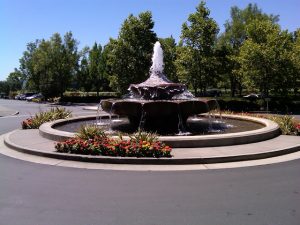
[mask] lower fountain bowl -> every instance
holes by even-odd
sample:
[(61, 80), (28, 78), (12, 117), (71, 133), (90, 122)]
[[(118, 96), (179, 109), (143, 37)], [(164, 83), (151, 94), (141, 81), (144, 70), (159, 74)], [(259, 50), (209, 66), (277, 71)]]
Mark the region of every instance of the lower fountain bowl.
[(149, 130), (155, 130), (162, 127), (166, 127), (170, 130), (177, 130), (179, 126), (185, 126), (186, 124), (187, 118), (191, 116), (208, 112), (217, 106), (216, 100), (200, 100), (196, 99), (182, 100), (132, 100), (101, 100), (101, 106), (104, 111), (110, 114), (128, 117), (129, 121), (133, 126), (138, 127), (143, 123), (143, 128), (149, 128)]

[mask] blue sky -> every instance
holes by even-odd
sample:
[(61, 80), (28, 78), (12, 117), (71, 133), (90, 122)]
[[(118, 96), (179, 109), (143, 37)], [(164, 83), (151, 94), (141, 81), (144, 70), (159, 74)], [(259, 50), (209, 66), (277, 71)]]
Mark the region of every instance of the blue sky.
[[(19, 59), (26, 48), (26, 44), (36, 39), (49, 38), (53, 33), (58, 32), (63, 35), (68, 31), (72, 31), (74, 36), (80, 43), (79, 47), (81, 48), (86, 45), (91, 46), (95, 41), (102, 44), (106, 44), (110, 37), (117, 37), (121, 24), (131, 13), (135, 15), (146, 10), (151, 10), (155, 23), (154, 30), (159, 37), (167, 37), (171, 35), (177, 40), (179, 39), (182, 23), (186, 21), (189, 14), (195, 12), (195, 7), (199, 4), (200, 0), (74, 0), (70, 1), (56, 0), (0, 0), (0, 80), (4, 80), (7, 76), (14, 68), (19, 66)], [(225, 21), (229, 19), (230, 8), (235, 5), (243, 9), (249, 3), (257, 3), (259, 7), (266, 13), (271, 14), (280, 15), (280, 19), (279, 23), (283, 29), (287, 29), (293, 31), (300, 27), (300, 0), (258, 0), (254, 1), (242, 0), (207, 0), (206, 2), (208, 7), (211, 11), (211, 15), (217, 22), (222, 32)]]

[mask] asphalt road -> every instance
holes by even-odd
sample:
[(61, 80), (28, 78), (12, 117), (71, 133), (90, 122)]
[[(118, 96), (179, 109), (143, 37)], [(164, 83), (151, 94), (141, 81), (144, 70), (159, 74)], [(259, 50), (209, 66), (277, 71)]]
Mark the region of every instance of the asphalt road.
[[(41, 165), (13, 159), (0, 154), (0, 225), (111, 225), (178, 225), (249, 225), (300, 225), (300, 160), (264, 166), (232, 169), (173, 172), (137, 172), (88, 170)], [(4, 103), (6, 107), (19, 109), (21, 115), (14, 117), (0, 117), (0, 134), (18, 128), (22, 119), (41, 108), (45, 109), (49, 106), (17, 101), (0, 100), (0, 105)], [(84, 113), (80, 107), (70, 107), (79, 114)]]

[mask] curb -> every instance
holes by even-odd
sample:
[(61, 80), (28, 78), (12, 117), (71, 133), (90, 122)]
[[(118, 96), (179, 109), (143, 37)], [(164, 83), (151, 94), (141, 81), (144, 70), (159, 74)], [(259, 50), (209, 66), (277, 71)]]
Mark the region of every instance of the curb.
[(20, 146), (10, 141), (9, 137), (14, 131), (5, 135), (4, 140), (5, 145), (10, 148), (23, 153), (40, 156), (58, 159), (64, 160), (68, 160), (84, 162), (100, 163), (109, 164), (123, 164), (146, 165), (180, 165), (203, 164), (225, 163), (232, 162), (245, 161), (263, 159), (279, 156), (296, 152), (300, 150), (300, 144), (286, 148), (280, 149), (276, 149), (272, 151), (257, 153), (240, 155), (222, 156), (209, 157), (199, 158), (144, 158), (122, 157), (97, 156), (68, 154), (64, 153), (46, 152), (41, 151)]
[(19, 111), (15, 111), (14, 113), (6, 115), (1, 116), (0, 114), (0, 117), (15, 116), (19, 114)]

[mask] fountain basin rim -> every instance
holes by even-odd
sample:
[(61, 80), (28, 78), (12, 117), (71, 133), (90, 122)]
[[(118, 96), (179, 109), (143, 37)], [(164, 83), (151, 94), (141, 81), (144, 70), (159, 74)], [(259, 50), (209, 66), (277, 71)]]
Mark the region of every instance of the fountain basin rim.
[[(259, 129), (248, 131), (234, 133), (220, 134), (205, 135), (183, 136), (159, 136), (159, 140), (174, 148), (185, 148), (208, 147), (224, 146), (233, 145), (253, 143), (266, 140), (271, 139), (280, 135), (280, 130), (278, 124), (274, 122), (267, 119), (252, 117), (248, 116), (228, 115), (223, 115), (224, 118), (228, 118), (240, 120), (246, 120), (254, 122), (259, 123), (265, 126), (265, 127)], [(80, 116), (74, 118), (62, 119), (51, 122), (45, 123), (40, 126), (39, 131), (40, 135), (48, 139), (56, 141), (63, 141), (69, 138), (75, 137), (75, 133), (57, 130), (55, 127), (56, 126), (75, 121), (91, 120), (96, 118), (96, 116)], [(124, 136), (125, 139), (130, 137)]]

